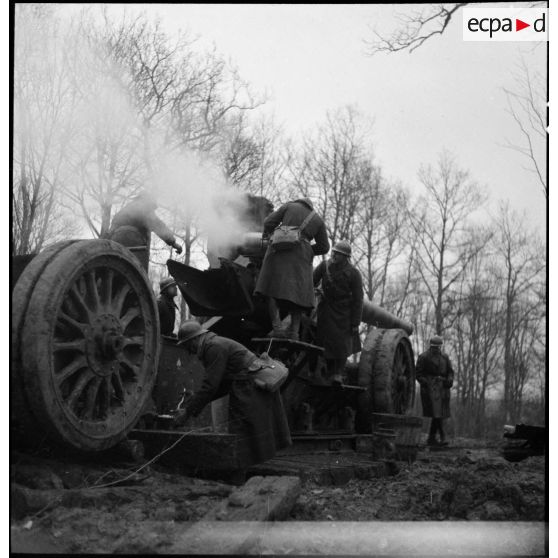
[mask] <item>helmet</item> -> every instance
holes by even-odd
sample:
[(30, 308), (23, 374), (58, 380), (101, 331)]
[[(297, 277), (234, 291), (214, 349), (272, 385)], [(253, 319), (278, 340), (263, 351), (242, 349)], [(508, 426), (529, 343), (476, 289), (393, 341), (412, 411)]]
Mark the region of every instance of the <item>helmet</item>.
[(192, 320), (187, 320), (180, 325), (178, 332), (178, 344), (182, 344), (202, 334), (207, 332), (208, 330), (202, 328), (198, 321)]
[(433, 346), (442, 346), (443, 344), (443, 340), (440, 336), (436, 335), (430, 339), (430, 345)]
[(163, 279), (160, 281), (160, 293), (163, 293), (164, 290), (174, 285), (176, 285), (176, 281), (172, 277), (168, 277)]
[(350, 244), (346, 241), (343, 240), (338, 242), (333, 246), (332, 251), (340, 253), (349, 257), (351, 256), (351, 248)]

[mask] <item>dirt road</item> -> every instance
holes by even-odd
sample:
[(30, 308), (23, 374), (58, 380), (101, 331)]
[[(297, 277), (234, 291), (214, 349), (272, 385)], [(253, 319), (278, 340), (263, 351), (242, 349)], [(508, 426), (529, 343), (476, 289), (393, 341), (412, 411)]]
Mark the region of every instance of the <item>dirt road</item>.
[[(11, 471), (12, 505), (11, 543), (13, 552), (58, 552), (159, 553), (168, 551), (187, 526), (202, 519), (234, 491), (234, 486), (220, 482), (190, 478), (174, 473), (155, 464), (143, 468), (137, 463), (81, 463), (13, 454)], [(508, 463), (493, 449), (479, 447), (478, 443), (467, 444), (461, 441), (459, 447), (441, 451), (421, 451), (414, 464), (398, 463), (396, 474), (369, 480), (352, 479), (342, 486), (323, 486), (310, 481), (300, 484), (298, 496), (283, 519), (287, 521), (451, 521), (455, 520), (514, 521), (545, 521), (545, 463), (543, 457), (532, 457), (519, 463)]]

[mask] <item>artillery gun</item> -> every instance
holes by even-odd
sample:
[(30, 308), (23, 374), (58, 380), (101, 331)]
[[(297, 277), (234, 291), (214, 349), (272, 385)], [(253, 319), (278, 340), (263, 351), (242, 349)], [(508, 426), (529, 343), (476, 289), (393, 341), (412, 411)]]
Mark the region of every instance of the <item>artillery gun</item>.
[[(10, 381), (12, 431), (15, 441), (50, 439), (54, 444), (93, 453), (113, 447), (139, 425), (146, 429), (146, 416), (163, 416), (177, 408), (183, 393), (198, 387), (204, 374), (199, 362), (177, 346), (175, 339), (160, 336), (156, 301), (146, 273), (130, 250), (110, 240), (72, 240), (54, 244), (37, 255), (14, 257), (12, 265), (12, 335)], [(374, 427), (373, 413), (407, 415), (412, 408), (415, 390), (414, 356), (409, 338), (413, 326), (367, 301), (364, 306), (363, 322), (370, 325), (359, 361), (347, 364), (345, 385), (334, 387), (324, 378), (325, 364), (321, 348), (314, 344), (312, 318), (304, 320), (302, 341), (269, 339), (270, 324), (263, 302), (252, 296), (261, 251), (253, 250), (255, 242), (265, 248), (260, 234), (250, 233), (251, 250), (238, 249), (247, 256), (243, 265), (223, 259), (219, 268), (202, 271), (169, 259), (167, 265), (194, 315), (205, 317), (204, 328), (238, 340), (257, 351), (268, 350), (272, 356), (283, 359), (291, 370), (282, 391), (293, 433), (322, 435), (333, 432), (371, 432)], [(197, 424), (215, 432), (215, 410), (202, 413)]]

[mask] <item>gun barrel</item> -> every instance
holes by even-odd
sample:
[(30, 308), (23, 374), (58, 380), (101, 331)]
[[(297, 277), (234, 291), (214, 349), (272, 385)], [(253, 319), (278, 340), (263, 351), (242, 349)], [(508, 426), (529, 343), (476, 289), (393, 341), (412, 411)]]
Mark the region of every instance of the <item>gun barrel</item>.
[(393, 314), (368, 300), (365, 300), (363, 304), (363, 308), (361, 321), (368, 324), (383, 328), (390, 329), (400, 328), (404, 330), (407, 334), (411, 335), (414, 329), (412, 324), (407, 321), (397, 317)]

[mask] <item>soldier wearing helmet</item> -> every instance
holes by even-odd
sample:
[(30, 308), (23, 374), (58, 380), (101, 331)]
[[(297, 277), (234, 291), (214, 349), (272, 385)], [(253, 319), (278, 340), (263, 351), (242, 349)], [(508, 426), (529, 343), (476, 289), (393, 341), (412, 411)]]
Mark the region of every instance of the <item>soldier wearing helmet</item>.
[[(454, 371), (448, 355), (442, 352), (443, 339), (437, 334), (430, 339), (430, 349), (419, 355), (416, 365), (416, 378), (420, 385), (423, 416), (432, 418), (427, 444), (434, 446), (447, 446), (443, 425), (443, 421), (450, 417), (450, 389), (453, 384)], [(436, 434), (440, 434), (437, 440)]]
[(323, 345), (329, 378), (335, 383), (342, 383), (343, 379), (342, 375), (348, 356), (360, 350), (361, 346), (358, 329), (361, 320), (363, 300), (362, 274), (349, 262), (351, 255), (351, 247), (348, 242), (341, 240), (334, 245), (330, 259), (320, 263), (314, 271), (313, 280), (316, 287), (321, 284), (321, 294), (317, 309), (317, 326), (316, 339), (317, 343)]
[(133, 252), (140, 261), (146, 271), (148, 267), (151, 239), (151, 232), (153, 232), (176, 250), (178, 254), (182, 253), (182, 248), (175, 239), (174, 234), (156, 214), (157, 204), (153, 196), (145, 189), (136, 196), (118, 212), (113, 217), (110, 230), (107, 237), (129, 248), (134, 248)]
[(189, 353), (198, 357), (204, 366), (205, 372), (201, 387), (185, 403), (185, 408), (175, 420), (177, 426), (183, 426), (191, 416), (198, 416), (207, 404), (229, 393), (228, 428), (230, 433), (234, 433), (249, 441), (253, 461), (262, 462), (272, 458), (277, 450), (291, 444), (290, 432), (280, 393), (266, 391), (257, 386), (250, 369), (258, 357), (241, 344), (231, 339), (219, 336), (205, 329), (196, 320), (189, 320), (182, 323), (178, 332), (178, 344), (184, 347)]
[(160, 294), (157, 301), (160, 323), (161, 335), (172, 336), (174, 330), (177, 307), (173, 299), (177, 296), (177, 286), (175, 281), (172, 277), (168, 277), (160, 281)]

